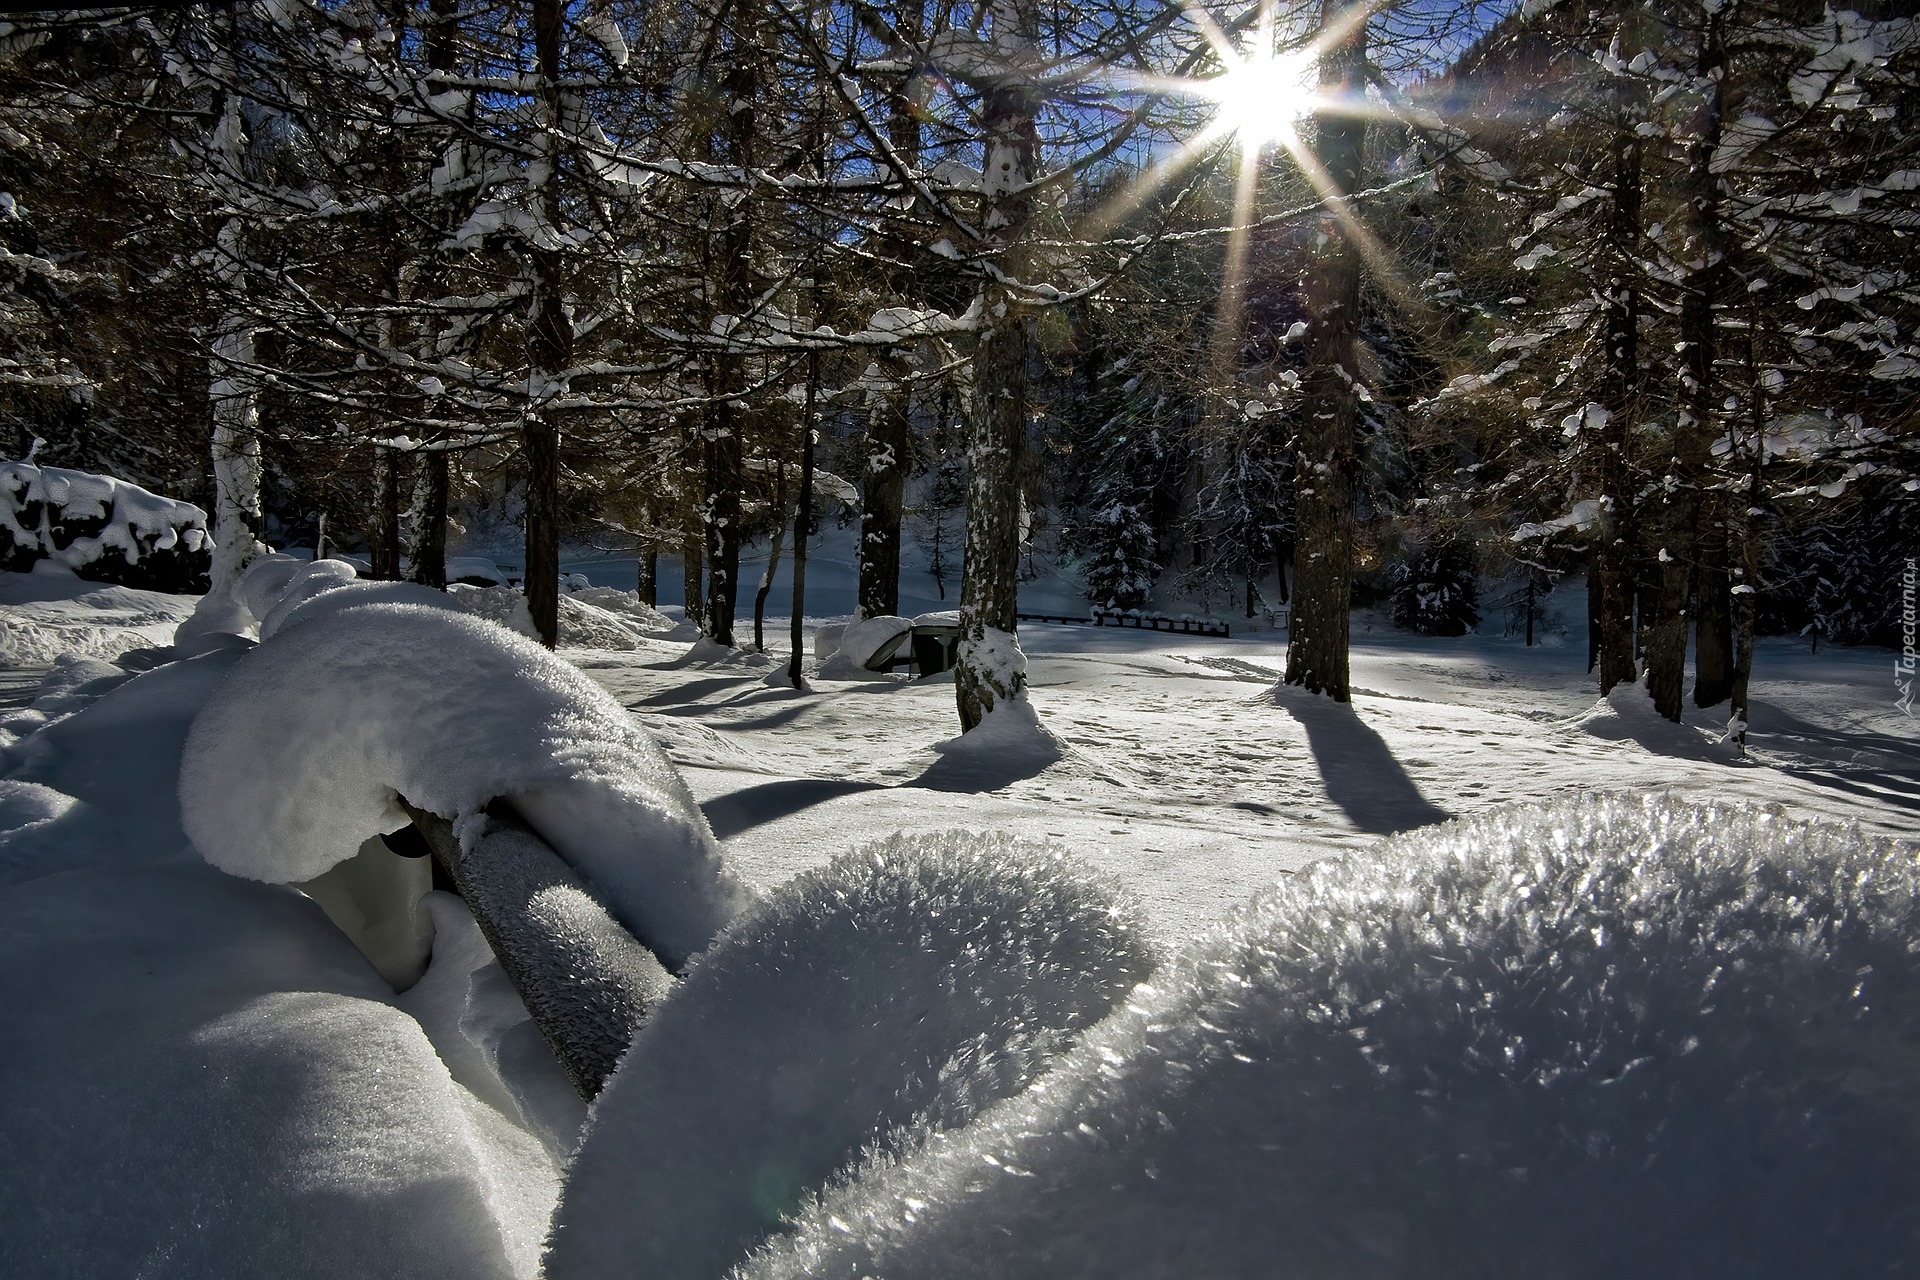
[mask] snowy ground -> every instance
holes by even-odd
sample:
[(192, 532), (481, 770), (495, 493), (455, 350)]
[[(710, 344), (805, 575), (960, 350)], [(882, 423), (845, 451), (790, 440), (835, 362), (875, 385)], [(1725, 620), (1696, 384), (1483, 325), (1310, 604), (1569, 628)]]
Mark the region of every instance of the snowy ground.
[(1553, 798), (1574, 789), (1672, 790), (1683, 796), (1783, 804), (1793, 816), (1854, 819), (1875, 832), (1910, 835), (1920, 824), (1920, 731), (1893, 706), (1890, 661), (1878, 652), (1827, 650), (1814, 659), (1790, 643), (1763, 644), (1749, 760), (1740, 762), (1713, 746), (1708, 730), (1593, 712), (1598, 693), (1576, 651), (1479, 638), (1423, 640), (1380, 629), (1356, 634), (1351, 711), (1274, 684), (1286, 657), (1283, 638), (1213, 639), (1030, 623), (1022, 627), (1038, 714), (1067, 750), (1055, 763), (1016, 750), (985, 762), (956, 760), (934, 749), (957, 730), (950, 679), (819, 682), (806, 694), (767, 685), (762, 666), (689, 662), (685, 643), (647, 641), (637, 653), (572, 652), (568, 655), (644, 719), (682, 768), (733, 862), (758, 885), (772, 885), (870, 835), (958, 826), (1051, 835), (1133, 887), (1168, 934), (1190, 932), (1269, 881), (1315, 858), (1366, 848), (1381, 836), (1512, 800)]
[[(1890, 654), (1771, 639), (1760, 642), (1748, 758), (1717, 744), (1723, 712), (1690, 712), (1686, 729), (1656, 719), (1630, 697), (1602, 706), (1578, 644), (1533, 645), (1481, 634), (1452, 640), (1408, 636), (1361, 612), (1354, 619), (1351, 710), (1274, 685), (1285, 661), (1285, 637), (1269, 631), (1220, 639), (1053, 624), (1023, 624), (1036, 710), (1065, 749), (1058, 760), (1020, 749), (957, 756), (937, 749), (957, 728), (950, 677), (814, 681), (808, 693), (767, 682), (775, 660), (784, 666), (789, 622), (784, 612), (765, 619), (769, 656), (702, 662), (683, 639), (644, 639), (636, 650), (565, 650), (663, 741), (742, 875), (766, 888), (871, 836), (959, 827), (1049, 836), (1118, 877), (1144, 898), (1157, 925), (1175, 937), (1208, 922), (1261, 886), (1313, 859), (1369, 847), (1379, 837), (1508, 801), (1557, 797), (1573, 789), (1671, 790), (1684, 797), (1779, 803), (1793, 816), (1856, 820), (1872, 832), (1909, 836), (1920, 827), (1920, 726), (1895, 706)], [(57, 651), (103, 657), (163, 640), (189, 601), (39, 574), (0, 576), (0, 700), (23, 707)], [(832, 539), (810, 566), (809, 671), (812, 629), (852, 608), (853, 568)], [(606, 586), (631, 586), (633, 561), (581, 556), (563, 566)], [(1034, 611), (1080, 612), (1067, 583), (1047, 578), (1022, 599)], [(903, 612), (949, 607), (921, 574), (904, 581)], [(678, 618), (677, 566), (662, 562), (664, 612)], [(752, 587), (760, 567), (749, 561), (742, 578)], [(772, 601), (788, 591), (783, 563)]]
[[(397, 999), (309, 898), (216, 872), (185, 842), (175, 784), (186, 728), (244, 651), (219, 643), (188, 659), (163, 647), (193, 601), (37, 574), (0, 576), (0, 1000), (17, 1013), (0, 1027), (0, 1203), (0, 1271), (16, 1274), (80, 1271), (167, 1274), (532, 1274), (581, 1112), (457, 898), (435, 894), (433, 967)], [(1335, 874), (1418, 873), (1416, 846), (1382, 847), (1381, 837), (1517, 800), (1563, 800), (1578, 790), (1674, 791), (1683, 798), (1756, 802), (1902, 836), (1920, 829), (1920, 735), (1895, 704), (1889, 654), (1762, 644), (1750, 757), (1734, 757), (1709, 721), (1677, 727), (1654, 718), (1637, 689), (1600, 704), (1577, 647), (1493, 638), (1414, 639), (1356, 614), (1351, 708), (1276, 686), (1285, 640), (1267, 631), (1225, 640), (1080, 626), (1026, 624), (1033, 704), (1054, 741), (1016, 732), (957, 748), (951, 677), (822, 679), (797, 692), (782, 680), (787, 618), (767, 618), (770, 654), (724, 653), (648, 610), (601, 613), (576, 599), (570, 635), (613, 647), (562, 650), (662, 742), (740, 878), (767, 890), (893, 831), (1001, 831), (1054, 841), (1135, 893), (1150, 931), (1171, 944), (1199, 937), (1256, 891), (1316, 860), (1351, 853)], [(496, 711), (511, 680), (456, 661), (440, 683), (408, 675), (408, 687), (434, 705), (465, 676), (471, 706)], [(851, 608), (852, 572), (844, 557), (821, 556), (807, 632)], [(328, 681), (294, 643), (327, 627), (316, 620), (272, 640), (298, 688)], [(365, 710), (308, 724), (322, 758), (340, 756), (324, 739), (375, 718)], [(606, 587), (630, 585), (633, 563), (599, 559), (568, 564)], [(1066, 583), (1052, 578), (1027, 598), (1035, 612), (1079, 612)], [(205, 1184), (156, 1184), (142, 1170), (167, 1159)], [(258, 727), (268, 747), (301, 744), (278, 712)], [(261, 782), (276, 788), (301, 769), (271, 765)], [(908, 587), (908, 612), (944, 603)], [(593, 687), (551, 664), (600, 705)]]

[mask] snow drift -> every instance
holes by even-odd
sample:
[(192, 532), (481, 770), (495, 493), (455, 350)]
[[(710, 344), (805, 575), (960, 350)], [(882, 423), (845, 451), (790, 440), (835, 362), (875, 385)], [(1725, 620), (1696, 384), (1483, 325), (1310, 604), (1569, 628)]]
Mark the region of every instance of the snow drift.
[(160, 496), (114, 477), (20, 462), (0, 462), (0, 568), (23, 572), (42, 559), (52, 559), (86, 578), (138, 588), (175, 592), (204, 590), (211, 562), (211, 542), (206, 529), (206, 513), (192, 504)]
[(531, 1274), (559, 1175), (538, 1143), (453, 1084), (421, 1027), (391, 1004), (389, 989), (314, 904), (287, 889), (248, 883), (194, 863), (84, 870), (43, 877), (0, 896), (0, 1275), (14, 1276), (314, 1277), (458, 1276), (499, 1280)]
[(366, 838), (408, 825), (398, 797), (459, 823), (504, 797), (535, 831), (600, 890), (610, 910), (670, 967), (700, 951), (746, 901), (746, 892), (724, 865), (706, 822), (661, 749), (600, 686), (541, 647), (490, 623), (437, 607), (389, 602), (331, 609), (283, 628), (241, 660), (194, 720), (182, 758), (180, 792), (184, 831), (209, 862), (236, 875), (272, 882), (303, 882), (352, 856)]
[(756, 1277), (1207, 1277), (1777, 1276), (1890, 1274), (1910, 1269), (1920, 1216), (1920, 1099), (1912, 1085), (1920, 1034), (1920, 862), (1913, 847), (1749, 808), (1683, 806), (1664, 799), (1585, 798), (1536, 809), (1506, 809), (1394, 839), (1365, 856), (1314, 865), (1197, 940), (1033, 1087), (900, 1163), (877, 1162), (803, 1213), (797, 1234), (773, 1241), (741, 1270)]
[(594, 1107), (587, 1136), (573, 1165), (546, 1264), (550, 1280), (623, 1276), (717, 1276), (863, 1152), (903, 1150), (903, 1137), (958, 1127), (988, 1103), (1025, 1087), (1083, 1027), (1105, 1015), (1155, 962), (1135, 911), (1053, 849), (952, 832), (943, 836), (895, 837), (789, 881), (736, 921), (656, 1011)]

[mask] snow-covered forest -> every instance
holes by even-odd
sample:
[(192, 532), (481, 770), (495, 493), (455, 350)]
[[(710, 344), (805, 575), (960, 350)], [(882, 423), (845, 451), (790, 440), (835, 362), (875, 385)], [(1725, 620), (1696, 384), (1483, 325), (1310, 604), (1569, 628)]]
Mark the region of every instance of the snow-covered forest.
[(0, 1273), (19, 1276), (1343, 1276), (1908, 1274), (1919, 1237), (1920, 731), (1913, 720), (1920, 512), (1920, 21), (1893, 0), (1398, 0), (1171, 4), (1141, 0), (220, 0), (0, 16), (0, 1002)]

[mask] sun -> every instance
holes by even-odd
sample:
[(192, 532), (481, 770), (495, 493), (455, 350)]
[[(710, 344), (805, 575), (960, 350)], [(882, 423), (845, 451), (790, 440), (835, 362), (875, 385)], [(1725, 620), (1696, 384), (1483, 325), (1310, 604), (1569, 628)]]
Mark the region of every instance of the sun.
[(1245, 149), (1253, 152), (1277, 144), (1291, 146), (1298, 144), (1297, 124), (1318, 106), (1317, 60), (1311, 51), (1263, 56), (1259, 54), (1231, 60), (1222, 74), (1204, 83), (1204, 93), (1218, 104), (1213, 130), (1236, 135)]

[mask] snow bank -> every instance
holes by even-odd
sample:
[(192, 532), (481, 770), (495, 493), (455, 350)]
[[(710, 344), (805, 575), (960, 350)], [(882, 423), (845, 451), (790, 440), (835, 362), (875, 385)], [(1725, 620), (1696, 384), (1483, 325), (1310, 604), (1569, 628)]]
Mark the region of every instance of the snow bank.
[[(604, 587), (558, 596), (558, 647), (610, 650), (633, 650), (646, 638), (674, 629), (675, 623), (639, 601), (637, 595)], [(451, 598), (464, 608), (530, 638), (537, 637), (522, 590), (508, 586), (484, 587), (458, 586), (450, 589)]]
[(288, 889), (246, 883), (193, 864), (101, 869), (47, 877), (0, 892), (0, 1271), (7, 1276), (342, 1277), (530, 1277), (558, 1183), (557, 1169), (536, 1142), (455, 1086), (418, 1024), (390, 1004), (388, 988), (314, 904)]
[(1691, 808), (1660, 799), (1582, 798), (1536, 809), (1506, 809), (1394, 839), (1367, 855), (1314, 865), (1200, 938), (1033, 1088), (897, 1165), (873, 1167), (805, 1212), (797, 1234), (774, 1242), (742, 1270), (752, 1277), (1371, 1276), (1875, 1275), (1907, 1269), (1920, 1220), (1920, 1097), (1913, 1088), (1914, 1046), (1920, 1039), (1920, 861), (1914, 848), (1748, 808)]
[(342, 608), (283, 629), (242, 659), (195, 720), (182, 758), (180, 792), (185, 831), (208, 861), (234, 874), (271, 882), (305, 881), (353, 855), (365, 838), (407, 825), (396, 795), (459, 823), (504, 796), (533, 829), (605, 894), (607, 907), (668, 965), (676, 967), (701, 949), (746, 900), (746, 893), (724, 865), (705, 820), (660, 748), (602, 688), (551, 653), (486, 621), (416, 604), (378, 603)]
[(961, 1126), (989, 1102), (1017, 1092), (1049, 1064), (1076, 1032), (1107, 1013), (1154, 965), (1137, 915), (1058, 851), (989, 836), (948, 835), (894, 838), (798, 876), (738, 919), (657, 1010), (595, 1105), (587, 1135), (572, 1167), (547, 1261), (549, 1280), (637, 1275), (716, 1276), (835, 1174), (873, 1151), (900, 1152), (906, 1137)]
[(17, 572), (47, 558), (91, 579), (166, 591), (204, 591), (212, 557), (205, 512), (192, 504), (166, 498), (114, 477), (20, 462), (0, 463), (0, 566)]

